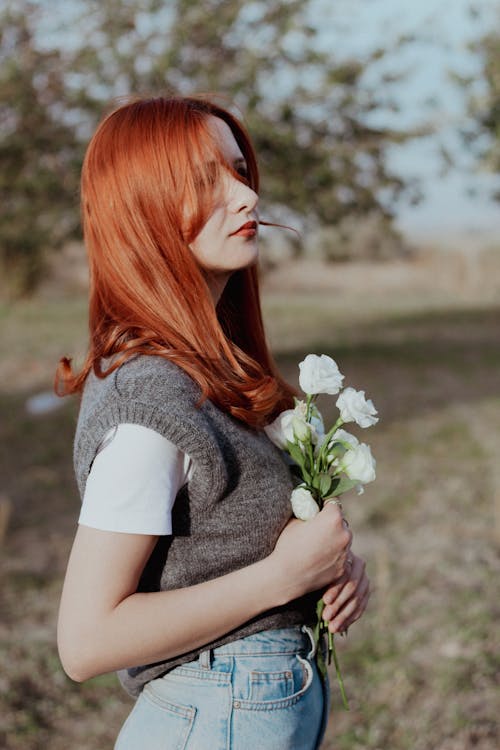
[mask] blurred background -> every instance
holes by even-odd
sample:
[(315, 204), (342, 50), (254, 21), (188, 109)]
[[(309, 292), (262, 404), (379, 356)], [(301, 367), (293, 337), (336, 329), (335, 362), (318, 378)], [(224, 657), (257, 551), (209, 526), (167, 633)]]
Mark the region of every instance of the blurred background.
[(297, 383), (297, 364), (307, 352), (328, 353), (337, 360), (348, 384), (364, 389), (379, 409), (380, 422), (367, 437), (378, 460), (378, 480), (361, 496), (346, 497), (345, 507), (355, 534), (355, 550), (366, 558), (374, 590), (368, 612), (338, 646), (352, 711), (344, 713), (332, 675), (332, 716), (324, 746), (328, 750), (494, 750), (500, 746), (498, 715), (499, 606), (500, 498), (500, 239), (500, 3), (496, 0), (287, 0), (38, 0), (0, 0), (0, 345), (0, 747), (10, 750), (62, 749), (95, 750), (111, 746), (131, 703), (112, 674), (76, 686), (62, 673), (55, 646), (56, 604), (80, 506), (72, 471), (72, 445), (78, 402), (50, 394), (57, 358), (68, 353), (80, 361), (85, 351), (87, 273), (79, 226), (78, 181), (84, 147), (100, 117), (117, 97), (136, 94), (211, 92), (221, 94), (243, 118), (254, 139), (262, 170), (261, 217), (295, 226), (302, 236), (272, 228), (262, 229), (263, 303), (271, 344), (285, 376)]

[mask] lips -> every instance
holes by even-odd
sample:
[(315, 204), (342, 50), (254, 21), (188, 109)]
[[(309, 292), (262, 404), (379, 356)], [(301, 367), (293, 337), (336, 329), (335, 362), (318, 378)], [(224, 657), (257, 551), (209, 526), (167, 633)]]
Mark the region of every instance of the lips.
[(229, 236), (241, 236), (248, 237), (255, 236), (257, 230), (257, 226), (258, 226), (256, 221), (248, 221), (238, 229)]

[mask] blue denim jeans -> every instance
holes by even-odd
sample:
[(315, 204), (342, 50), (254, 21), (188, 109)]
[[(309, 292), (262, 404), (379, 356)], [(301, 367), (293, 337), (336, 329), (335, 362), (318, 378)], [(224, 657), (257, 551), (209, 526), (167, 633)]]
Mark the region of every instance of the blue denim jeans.
[(203, 652), (196, 660), (175, 668), (162, 677), (151, 681), (145, 687), (121, 730), (114, 750), (316, 750), (322, 741), (328, 719), (330, 698), (328, 680), (325, 684), (317, 670), (311, 629), (305, 626), (267, 630)]

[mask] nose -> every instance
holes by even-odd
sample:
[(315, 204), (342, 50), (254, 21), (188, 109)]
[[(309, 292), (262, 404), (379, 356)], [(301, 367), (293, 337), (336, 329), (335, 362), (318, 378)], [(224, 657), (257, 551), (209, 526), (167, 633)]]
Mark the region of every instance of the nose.
[(229, 210), (235, 214), (245, 211), (250, 212), (254, 210), (259, 200), (258, 194), (249, 186), (242, 182), (234, 178), (228, 205)]

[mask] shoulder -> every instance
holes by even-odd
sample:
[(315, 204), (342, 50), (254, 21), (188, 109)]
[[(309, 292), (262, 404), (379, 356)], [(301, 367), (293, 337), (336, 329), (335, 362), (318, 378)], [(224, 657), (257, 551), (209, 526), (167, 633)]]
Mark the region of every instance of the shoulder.
[(106, 401), (113, 399), (120, 401), (133, 401), (150, 405), (157, 402), (164, 405), (166, 401), (182, 404), (186, 407), (190, 402), (193, 406), (198, 402), (201, 394), (198, 386), (183, 370), (172, 362), (160, 356), (150, 356), (140, 355), (132, 357), (105, 378), (99, 378), (92, 371), (89, 375), (83, 393), (82, 405), (88, 401)]
[(145, 394), (152, 395), (158, 391), (162, 394), (168, 394), (184, 398), (194, 398), (198, 400), (200, 393), (199, 388), (188, 374), (174, 363), (160, 356), (137, 356), (126, 362), (117, 370), (115, 382), (117, 389), (122, 395), (126, 394), (137, 397)]
[(74, 442), (74, 463), (81, 493), (100, 443), (109, 429), (120, 424), (135, 424), (150, 428), (173, 443), (182, 451), (193, 457), (209, 451), (208, 442), (200, 437), (210, 429), (206, 412), (208, 405), (206, 401), (198, 408), (201, 392), (197, 384), (177, 365), (159, 356), (135, 356), (104, 378), (99, 378), (91, 371), (84, 387)]

